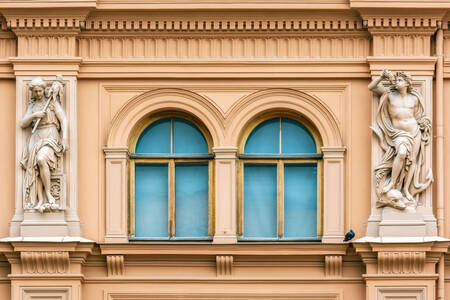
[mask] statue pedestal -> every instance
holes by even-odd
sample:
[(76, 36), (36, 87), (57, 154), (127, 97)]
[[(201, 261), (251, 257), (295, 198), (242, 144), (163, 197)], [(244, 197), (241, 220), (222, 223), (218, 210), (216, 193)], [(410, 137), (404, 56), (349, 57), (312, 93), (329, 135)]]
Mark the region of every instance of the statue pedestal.
[(437, 228), (436, 219), (427, 207), (417, 207), (415, 211), (402, 211), (389, 207), (382, 208), (378, 208), (368, 221), (366, 237), (390, 237), (394, 238), (409, 237), (437, 237)]
[(49, 236), (54, 237), (56, 236), (61, 237), (68, 236), (69, 234), (68, 224), (65, 220), (65, 211), (59, 211), (57, 212), (48, 212), (44, 214), (37, 212), (25, 212), (23, 221), (20, 225), (20, 236), (25, 237), (30, 237)]
[(423, 214), (416, 211), (408, 212), (410, 211), (400, 211), (396, 209), (388, 207), (385, 207), (382, 212), (381, 216), (381, 220), (379, 224), (379, 237), (423, 237), (427, 235), (426, 224), (424, 220)]

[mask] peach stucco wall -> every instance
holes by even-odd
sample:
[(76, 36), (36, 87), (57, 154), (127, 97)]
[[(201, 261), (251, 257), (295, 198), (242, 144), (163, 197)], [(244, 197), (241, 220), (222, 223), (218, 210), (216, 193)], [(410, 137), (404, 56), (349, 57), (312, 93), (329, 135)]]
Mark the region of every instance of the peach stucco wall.
[[(450, 0), (291, 0), (281, 1), (259, 0), (200, 1), (196, 0), (138, 1), (110, 0), (0, 1), (0, 90), (2, 94), (0, 114), (0, 239), (0, 272), (0, 299), (117, 300), (227, 299), (332, 300), (442, 299), (450, 297), (449, 261), (450, 215), (450, 160), (450, 105), (447, 100), (450, 90)], [(182, 111), (195, 117), (210, 133), (215, 161), (215, 205), (215, 235), (213, 242), (129, 242), (129, 181), (128, 151), (137, 126), (147, 117), (164, 111)], [(265, 243), (237, 243), (237, 156), (242, 138), (252, 122), (272, 112), (300, 115), (308, 120), (320, 136), (324, 164), (323, 237), (321, 242)], [(373, 135), (371, 131), (375, 99), (367, 87), (373, 76), (379, 75), (384, 66), (410, 72), (431, 106), (429, 116), (433, 121), (432, 168), (434, 172), (432, 211), (438, 219), (438, 236), (414, 239), (407, 234), (393, 240), (365, 239), (369, 216), (378, 209), (372, 203)], [(76, 105), (69, 107), (73, 138), (68, 168), (77, 178), (71, 180), (71, 208), (76, 207), (72, 221), (76, 229), (80, 218), (81, 236), (49, 238), (53, 225), (39, 227), (39, 222), (53, 214), (35, 214), (33, 234), (26, 236), (19, 231), (23, 217), (19, 186), (21, 173), (18, 161), (24, 136), (18, 125), (26, 99), (24, 82), (34, 76), (52, 77), (61, 72), (66, 80), (66, 101)], [(342, 243), (342, 237), (351, 228), (357, 233), (352, 243)], [(437, 122), (443, 113), (443, 136)]]
[[(101, 240), (104, 233), (104, 210), (105, 204), (104, 183), (105, 179), (103, 149), (107, 142), (111, 121), (121, 108), (133, 98), (143, 93), (146, 89), (150, 90), (165, 87), (181, 88), (192, 91), (205, 96), (222, 111), (226, 111), (241, 99), (253, 93), (270, 88), (289, 87), (299, 86), (301, 92), (302, 86), (312, 90), (311, 94), (322, 100), (331, 110), (336, 117), (347, 149), (345, 164), (346, 178), (353, 178), (346, 181), (345, 201), (345, 228), (353, 228), (359, 237), (364, 236), (366, 221), (370, 212), (370, 202), (360, 200), (367, 199), (370, 194), (370, 130), (370, 118), (371, 96), (367, 89), (368, 79), (340, 80), (291, 80), (287, 82), (271, 81), (265, 80), (263, 84), (253, 81), (238, 80), (216, 81), (200, 80), (193, 81), (181, 80), (167, 80), (149, 81), (128, 79), (119, 81), (85, 80), (79, 80), (78, 86), (79, 158), (79, 211), (84, 237), (95, 240)], [(105, 95), (104, 86), (135, 86), (135, 91), (131, 88), (124, 92), (111, 92)], [(314, 90), (316, 86), (320, 87), (334, 85), (342, 87), (345, 91), (326, 91)], [(224, 146), (237, 147), (239, 145), (224, 141), (212, 146)], [(214, 89), (209, 88), (205, 91), (197, 86), (214, 84)], [(223, 125), (229, 120), (224, 116)], [(229, 136), (225, 129), (222, 135)], [(284, 110), (280, 105), (279, 110)], [(253, 85), (257, 87), (248, 88)]]

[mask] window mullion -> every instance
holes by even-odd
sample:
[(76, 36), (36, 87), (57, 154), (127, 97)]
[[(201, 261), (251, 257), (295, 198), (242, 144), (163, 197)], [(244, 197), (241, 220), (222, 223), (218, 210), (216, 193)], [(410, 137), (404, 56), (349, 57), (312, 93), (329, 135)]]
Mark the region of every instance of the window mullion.
[(283, 237), (284, 233), (284, 224), (283, 220), (284, 216), (284, 192), (283, 188), (284, 174), (284, 164), (282, 160), (278, 160), (277, 165), (277, 176), (278, 180), (277, 187), (277, 194), (278, 222), (278, 226), (277, 230), (279, 238)]
[(211, 159), (208, 163), (208, 217), (208, 235), (210, 236), (214, 236), (215, 230), (215, 217), (214, 196), (214, 177), (215, 179), (214, 172), (214, 163)]
[(169, 222), (169, 237), (174, 237), (175, 235), (175, 162), (173, 159), (169, 160), (169, 188), (169, 210), (168, 214)]
[(131, 160), (130, 163), (129, 175), (130, 181), (129, 185), (130, 187), (129, 191), (130, 193), (130, 198), (129, 217), (129, 226), (130, 224), (129, 235), (134, 237), (135, 233), (135, 182), (135, 160)]
[(238, 218), (238, 235), (241, 236), (243, 235), (243, 217), (244, 213), (243, 208), (243, 204), (244, 198), (243, 200), (244, 192), (243, 188), (244, 186), (243, 182), (244, 178), (244, 162), (239, 160), (238, 165), (239, 163), (238, 172), (238, 208), (239, 206), (238, 213), (239, 211)]

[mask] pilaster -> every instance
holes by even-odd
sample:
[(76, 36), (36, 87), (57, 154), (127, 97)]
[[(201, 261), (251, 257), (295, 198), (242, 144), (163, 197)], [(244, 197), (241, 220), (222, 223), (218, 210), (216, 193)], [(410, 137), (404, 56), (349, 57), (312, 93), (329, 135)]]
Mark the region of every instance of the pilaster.
[(106, 225), (105, 242), (110, 243), (128, 243), (128, 224), (127, 220), (128, 216), (128, 175), (128, 148), (104, 148), (106, 163)]
[(323, 198), (324, 211), (323, 218), (323, 231), (322, 242), (329, 243), (340, 243), (343, 241), (345, 233), (344, 222), (344, 207), (345, 203), (344, 176), (344, 159), (345, 147), (322, 147), (324, 170), (324, 176), (323, 183), (325, 188)]
[[(432, 37), (440, 25), (444, 12), (429, 8), (420, 10), (406, 10), (398, 8), (388, 10), (370, 9), (372, 4), (366, 1), (356, 1), (365, 25), (372, 36), (373, 55), (367, 58), (372, 76), (379, 76), (385, 67), (392, 71), (405, 71), (411, 73), (413, 80), (413, 86), (422, 96), (424, 100), (425, 114), (433, 123), (433, 80), (437, 58), (433, 53), (432, 44)], [(368, 220), (366, 235), (371, 237), (382, 236), (437, 236), (437, 223), (432, 211), (433, 199), (433, 192), (431, 186), (420, 195), (419, 204), (415, 213), (405, 213), (388, 207), (380, 208), (376, 206), (377, 197), (375, 193), (375, 176), (373, 171), (380, 162), (383, 153), (376, 136), (372, 134), (372, 157), (371, 161), (372, 167), (372, 173), (371, 214)], [(425, 146), (423, 170), (433, 169), (433, 141)], [(372, 124), (375, 124), (379, 103), (379, 98), (373, 94), (372, 103)], [(363, 7), (364, 2), (369, 7)]]
[[(93, 8), (92, 3), (84, 1), (72, 1), (70, 7), (59, 6), (61, 3), (41, 3), (37, 1), (32, 4), (26, 1), (22, 3), (0, 3), (0, 11), (5, 19), (7, 28), (17, 37), (17, 56), (8, 58), (12, 65), (16, 81), (16, 203), (15, 215), (10, 223), (10, 236), (38, 237), (51, 236), (81, 236), (80, 221), (78, 217), (77, 152), (77, 144), (78, 140), (77, 131), (77, 77), (81, 59), (76, 56), (77, 52), (76, 38), (90, 9)], [(63, 78), (63, 92), (64, 96), (60, 99), (63, 109), (67, 115), (69, 148), (60, 159), (60, 198), (60, 211), (42, 212), (30, 209), (24, 209), (23, 196), (23, 171), (19, 163), (21, 159), (23, 149), (25, 149), (30, 132), (19, 127), (19, 123), (24, 115), (31, 97), (27, 84), (35, 77), (39, 76), (47, 82), (54, 80), (57, 74), (61, 74)]]
[(213, 243), (222, 244), (235, 243), (237, 242), (236, 229), (236, 222), (237, 218), (236, 213), (237, 209), (236, 188), (236, 165), (238, 149), (235, 147), (214, 147), (213, 150), (215, 156), (215, 233)]

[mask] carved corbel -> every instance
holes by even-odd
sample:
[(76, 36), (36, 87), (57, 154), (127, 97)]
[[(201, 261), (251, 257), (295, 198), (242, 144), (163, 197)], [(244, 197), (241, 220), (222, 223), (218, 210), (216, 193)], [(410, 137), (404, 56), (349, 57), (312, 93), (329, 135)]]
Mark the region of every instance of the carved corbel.
[(69, 258), (69, 252), (65, 251), (25, 251), (20, 253), (20, 256), (22, 264), (22, 269), (23, 273), (38, 274), (63, 274), (68, 272), (70, 263)]
[(232, 274), (233, 260), (233, 256), (229, 255), (218, 255), (217, 254), (216, 259), (217, 277), (231, 276)]
[(342, 256), (336, 255), (329, 255), (325, 256), (325, 276), (328, 277), (341, 277), (342, 275)]
[(107, 268), (107, 272), (109, 277), (114, 276), (123, 276), (124, 274), (124, 256), (122, 255), (108, 255), (106, 258)]
[(386, 251), (378, 252), (378, 274), (416, 274), (423, 273), (425, 264), (426, 254), (424, 251), (402, 251), (394, 252)]

